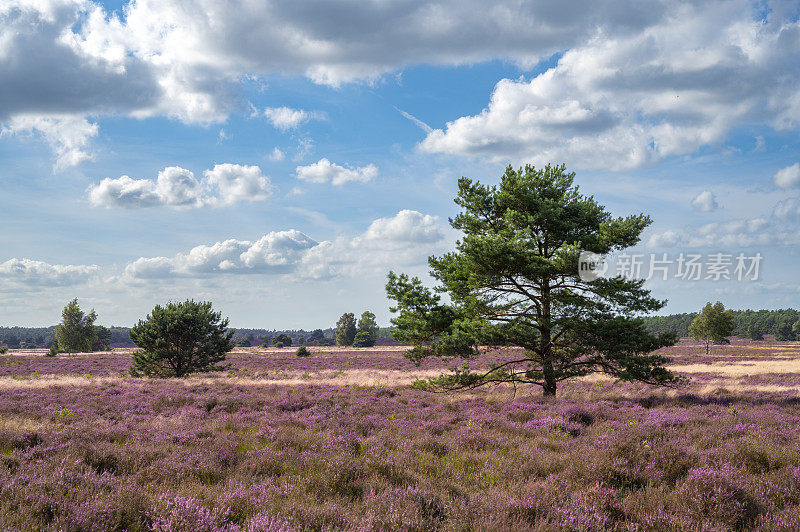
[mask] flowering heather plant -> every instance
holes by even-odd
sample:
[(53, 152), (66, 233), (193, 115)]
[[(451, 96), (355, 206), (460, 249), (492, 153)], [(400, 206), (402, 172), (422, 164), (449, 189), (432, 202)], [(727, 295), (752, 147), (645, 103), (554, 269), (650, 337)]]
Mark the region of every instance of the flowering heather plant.
[[(35, 353), (0, 356), (0, 530), (222, 530), (226, 531), (532, 529), (537, 530), (797, 530), (800, 508), (800, 412), (795, 373), (768, 373), (773, 390), (748, 389), (748, 381), (718, 373), (728, 391), (721, 394), (713, 381), (693, 379), (693, 384), (675, 393), (640, 384), (578, 379), (562, 387), (559, 397), (544, 399), (526, 389), (496, 388), (461, 394), (440, 394), (411, 388), (417, 372), (447, 371), (452, 361), (436, 359), (417, 368), (396, 349), (354, 350), (321, 347), (310, 359), (296, 357), (293, 349), (238, 348), (227, 359), (236, 371), (204, 374), (181, 379), (132, 379), (118, 375), (130, 362), (130, 350), (99, 356), (61, 354), (52, 360)], [(790, 365), (797, 350), (792, 344), (744, 345), (734, 343), (715, 352), (738, 363)], [(698, 369), (692, 359), (702, 346), (672, 346), (673, 368)], [(486, 365), (514, 354), (499, 350), (469, 362)], [(710, 363), (707, 368), (723, 373), (725, 367)]]

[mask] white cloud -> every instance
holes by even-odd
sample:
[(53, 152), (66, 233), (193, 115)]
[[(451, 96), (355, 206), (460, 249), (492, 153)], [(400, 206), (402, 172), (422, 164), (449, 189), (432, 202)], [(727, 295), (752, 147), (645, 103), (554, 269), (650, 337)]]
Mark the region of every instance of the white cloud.
[(800, 186), (800, 163), (795, 163), (778, 171), (774, 174), (774, 183), (781, 188), (792, 188)]
[(411, 210), (402, 210), (396, 215), (389, 218), (381, 218), (373, 221), (366, 231), (364, 237), (369, 240), (391, 240), (401, 242), (435, 242), (441, 240), (443, 236), (440, 230), (438, 217), (427, 215)]
[(0, 278), (7, 282), (14, 282), (19, 284), (37, 286), (66, 286), (84, 283), (98, 274), (100, 268), (96, 265), (66, 265), (50, 264), (25, 258), (21, 259), (14, 258), (0, 264)]
[(342, 236), (331, 241), (318, 242), (298, 230), (270, 232), (256, 241), (230, 239), (209, 245), (196, 246), (188, 252), (170, 257), (139, 258), (126, 266), (125, 277), (129, 279), (147, 279), (177, 277), (202, 277), (217, 274), (257, 274), (290, 275), (299, 279), (318, 279), (346, 275), (357, 275), (368, 270), (385, 270), (393, 266), (423, 261), (434, 245), (444, 238), (438, 225), (438, 218), (413, 211), (400, 211), (396, 216), (375, 220), (363, 234), (352, 237)]
[(793, 129), (800, 119), (800, 70), (792, 66), (800, 50), (800, 24), (790, 13), (775, 9), (764, 19), (750, 18), (755, 11), (748, 2), (665, 3), (669, 14), (641, 31), (611, 33), (600, 27), (591, 39), (566, 51), (555, 66), (529, 81), (504, 79), (496, 84), (487, 108), (477, 115), (461, 117), (430, 133), (420, 146), (426, 152), (488, 157), (493, 160), (541, 163), (567, 161), (574, 168), (631, 169), (664, 157), (692, 153), (706, 145), (721, 143), (735, 126), (759, 120), (777, 129)]
[(283, 161), (285, 158), (285, 154), (277, 147), (275, 147), (269, 156), (270, 161), (277, 162)]
[(54, 169), (62, 169), (77, 165), (93, 157), (88, 150), (89, 140), (98, 134), (98, 124), (88, 122), (85, 118), (79, 116), (61, 115), (48, 116), (40, 115), (25, 114), (12, 117), (0, 130), (0, 137), (13, 135), (36, 134), (41, 136), (51, 147), (57, 157)]
[(720, 221), (699, 226), (655, 232), (650, 235), (646, 246), (652, 248), (676, 247), (726, 249), (760, 246), (764, 247), (783, 246), (797, 246), (800, 242), (800, 198), (788, 198), (777, 203), (769, 215), (737, 220)]
[(703, 191), (696, 196), (691, 202), (692, 206), (697, 209), (704, 212), (710, 212), (716, 210), (719, 206), (713, 193), (709, 191)]
[(788, 221), (800, 221), (800, 197), (791, 197), (793, 198), (788, 198), (777, 203), (773, 212), (773, 216), (779, 220)]
[(90, 187), (88, 193), (89, 200), (94, 206), (109, 208), (113, 207), (138, 208), (161, 205), (176, 208), (194, 208), (207, 205), (218, 206), (228, 206), (243, 201), (261, 201), (266, 199), (272, 194), (274, 189), (268, 177), (264, 176), (258, 166), (249, 166), (226, 163), (215, 165), (213, 169), (204, 171), (204, 180), (201, 184), (195, 177), (192, 171), (179, 167), (168, 167), (161, 171), (155, 181), (147, 179), (133, 179), (125, 175), (117, 179), (106, 178), (96, 185)]
[[(430, 152), (486, 156), (497, 160), (568, 161), (574, 166), (600, 168), (631, 168), (662, 157), (690, 153), (705, 145), (722, 142), (731, 129), (743, 123), (761, 122), (779, 130), (796, 129), (800, 118), (800, 72), (795, 65), (800, 46), (800, 23), (793, 8), (774, 3), (765, 8), (752, 1), (606, 0), (565, 4), (504, 0), (487, 5), (477, 0), (393, 3), (314, 1), (301, 3), (194, 0), (140, 0), (128, 3), (120, 15), (107, 13), (100, 5), (88, 0), (7, 0), (0, 5), (0, 102), (0, 121), (4, 123), (24, 115), (43, 117), (166, 116), (191, 124), (223, 122), (239, 103), (241, 80), (275, 75), (302, 76), (331, 85), (373, 79), (414, 64), (461, 65), (496, 59), (510, 60), (527, 69), (560, 52), (557, 66), (531, 80), (504, 80), (498, 83), (485, 111), (461, 118), (429, 134), (422, 147)], [(286, 108), (274, 115), (277, 125), (288, 129), (306, 119), (306, 111)], [(85, 159), (87, 151), (80, 147), (58, 155), (62, 165)]]
[(264, 176), (258, 166), (246, 166), (226, 163), (215, 165), (213, 169), (205, 171), (206, 185), (217, 191), (213, 201), (220, 205), (230, 205), (243, 201), (263, 201), (273, 194), (274, 189), (268, 177)]
[(272, 108), (268, 107), (264, 110), (264, 115), (271, 124), (276, 128), (284, 132), (296, 128), (300, 125), (313, 119), (320, 119), (324, 117), (321, 113), (308, 111), (300, 109), (296, 109), (285, 107)]
[(372, 164), (362, 167), (345, 167), (332, 163), (326, 158), (322, 158), (316, 163), (305, 166), (298, 166), (296, 169), (296, 176), (298, 179), (314, 183), (330, 183), (337, 186), (342, 185), (348, 182), (359, 182), (364, 183), (376, 178), (378, 174), (378, 168)]

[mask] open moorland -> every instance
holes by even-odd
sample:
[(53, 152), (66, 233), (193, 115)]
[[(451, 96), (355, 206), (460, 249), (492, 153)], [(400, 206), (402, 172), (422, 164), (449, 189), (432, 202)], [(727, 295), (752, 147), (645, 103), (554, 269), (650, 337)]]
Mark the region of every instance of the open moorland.
[[(690, 379), (684, 387), (667, 389), (594, 377), (562, 384), (556, 399), (542, 399), (540, 389), (502, 386), (461, 393), (434, 393), (420, 389), (421, 381), (464, 363), (459, 359), (426, 359), (419, 367), (402, 357), (403, 348), (311, 348), (311, 357), (296, 357), (293, 349), (238, 348), (228, 356), (230, 370), (178, 379), (137, 379), (127, 376), (131, 351), (44, 357), (44, 351), (12, 350), (0, 358), (0, 530), (135, 530), (228, 531), (357, 529), (362, 530), (800, 530), (800, 343), (734, 341), (705, 355), (701, 344), (685, 341), (663, 351), (673, 359), (670, 368)], [(473, 367), (486, 367), (515, 353), (496, 350), (468, 362)]]

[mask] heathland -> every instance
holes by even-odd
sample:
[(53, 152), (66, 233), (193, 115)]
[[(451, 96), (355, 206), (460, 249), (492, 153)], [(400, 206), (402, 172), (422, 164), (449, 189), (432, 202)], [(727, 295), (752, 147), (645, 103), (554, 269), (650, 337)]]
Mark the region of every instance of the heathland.
[[(730, 345), (715, 346), (707, 357), (701, 344), (687, 340), (661, 351), (672, 359), (668, 368), (689, 379), (685, 385), (668, 389), (592, 376), (565, 382), (556, 398), (542, 398), (539, 390), (502, 385), (460, 393), (435, 393), (425, 389), (424, 381), (465, 363), (457, 358), (427, 358), (418, 367), (402, 356), (402, 347), (350, 348), (312, 347), (310, 357), (296, 357), (294, 349), (237, 348), (228, 356), (229, 370), (177, 379), (134, 379), (127, 375), (132, 351), (43, 356), (43, 350), (12, 350), (0, 357), (0, 528), (4, 530), (308, 530), (337, 529), (386, 530), (799, 530), (800, 518), (800, 343), (734, 340)], [(466, 361), (474, 369), (514, 357), (514, 350), (495, 350)]]

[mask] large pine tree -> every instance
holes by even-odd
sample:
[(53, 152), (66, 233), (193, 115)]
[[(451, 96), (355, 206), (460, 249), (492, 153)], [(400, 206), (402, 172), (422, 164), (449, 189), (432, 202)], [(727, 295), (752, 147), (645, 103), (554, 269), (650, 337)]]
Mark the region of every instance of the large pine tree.
[(660, 309), (666, 303), (652, 298), (641, 280), (601, 277), (592, 281), (582, 280), (577, 269), (581, 250), (605, 254), (635, 245), (651, 220), (644, 214), (615, 219), (591, 197), (580, 194), (565, 166), (546, 166), (543, 170), (529, 166), (516, 170), (508, 166), (498, 186), (486, 186), (461, 177), (456, 202), (464, 210), (449, 222), (464, 234), (453, 253), (428, 258), (432, 276), (440, 283), (435, 291), (449, 295), (449, 302), (443, 304), (438, 294), (422, 285), (421, 280), (389, 272), (387, 295), (395, 301), (394, 338), (415, 345), (406, 355), (417, 361), (429, 355), (474, 355), (481, 346), (513, 346), (525, 349), (519, 357), (485, 372), (461, 371), (438, 379), (435, 383), (451, 389), (473, 387), (489, 383), (527, 383), (541, 386), (546, 397), (555, 395), (558, 382), (598, 372), (622, 379), (663, 385), (678, 382), (678, 378), (663, 367), (668, 360), (652, 351), (675, 342), (675, 335), (655, 336), (647, 332), (639, 315)]

